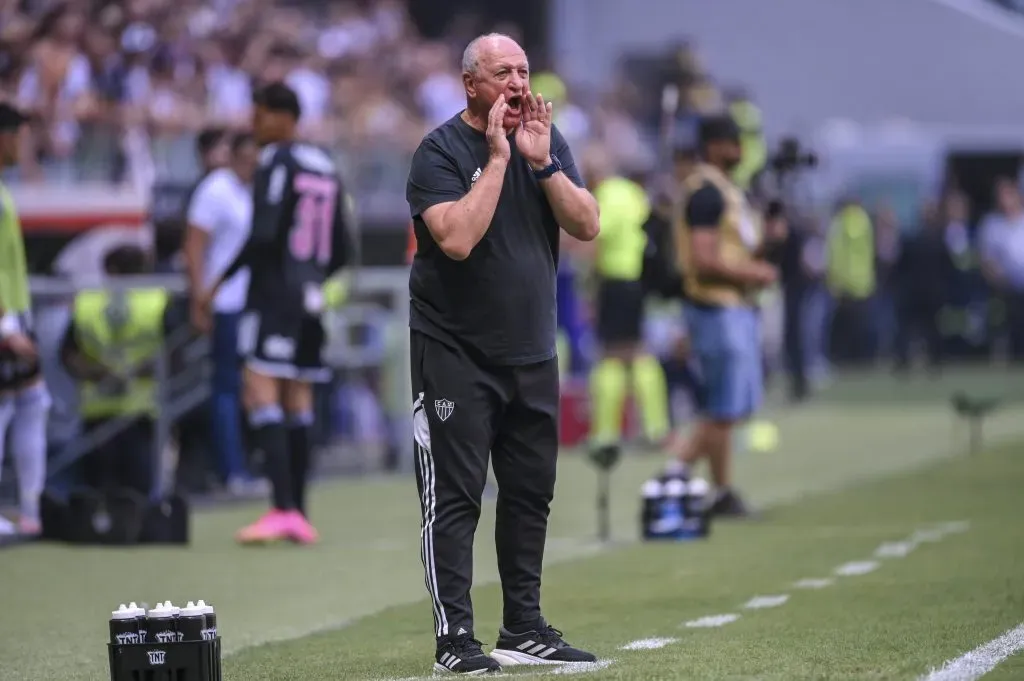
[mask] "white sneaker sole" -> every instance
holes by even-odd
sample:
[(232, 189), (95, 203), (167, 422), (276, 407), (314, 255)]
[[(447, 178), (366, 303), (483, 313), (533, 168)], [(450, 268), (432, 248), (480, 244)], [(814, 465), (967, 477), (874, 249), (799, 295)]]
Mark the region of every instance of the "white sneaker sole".
[(483, 676), (492, 670), (482, 669), (469, 672), (458, 672), (451, 670), (439, 663), (435, 662), (434, 667), (434, 676), (443, 675), (478, 676)]
[(498, 662), (503, 667), (507, 666), (526, 665), (556, 665), (565, 664), (564, 661), (544, 659), (521, 651), (495, 648), (490, 652), (490, 656)]

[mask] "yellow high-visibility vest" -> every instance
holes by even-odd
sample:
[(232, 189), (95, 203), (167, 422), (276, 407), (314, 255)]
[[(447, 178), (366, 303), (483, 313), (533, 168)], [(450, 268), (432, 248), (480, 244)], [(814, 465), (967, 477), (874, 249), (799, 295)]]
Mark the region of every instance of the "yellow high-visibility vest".
[(133, 289), (120, 295), (103, 290), (83, 290), (75, 297), (73, 317), (74, 331), (81, 352), (109, 370), (122, 381), (81, 381), (79, 385), (80, 413), (83, 418), (104, 418), (136, 414), (155, 415), (158, 410), (158, 385), (152, 377), (138, 375), (140, 366), (157, 357), (161, 350), (164, 338), (164, 313), (170, 296), (160, 288)]

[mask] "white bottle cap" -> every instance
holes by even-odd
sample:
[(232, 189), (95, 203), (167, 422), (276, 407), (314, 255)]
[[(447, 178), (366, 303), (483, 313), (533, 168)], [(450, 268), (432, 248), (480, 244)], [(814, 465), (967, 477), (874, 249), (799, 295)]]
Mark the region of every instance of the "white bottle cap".
[(135, 602), (131, 602), (128, 607), (137, 617), (145, 617), (145, 609), (141, 607)]
[(180, 617), (198, 617), (204, 615), (206, 612), (206, 608), (202, 606), (194, 604), (192, 601), (188, 601), (187, 605), (183, 608), (180, 609)]
[(683, 480), (677, 479), (672, 479), (667, 482), (665, 486), (665, 491), (668, 496), (673, 497), (679, 497), (684, 495), (686, 490), (686, 484)]
[(642, 486), (642, 493), (644, 498), (658, 498), (662, 493), (662, 484), (657, 480), (649, 480)]
[(210, 605), (206, 604), (204, 600), (201, 599), (196, 602), (197, 607), (200, 607), (204, 609), (204, 614), (214, 614), (214, 608)]
[(707, 496), (710, 492), (710, 484), (705, 480), (701, 478), (695, 478), (690, 481), (689, 488), (689, 492), (691, 495), (700, 497)]
[(135, 619), (135, 611), (124, 604), (120, 604), (119, 608), (115, 611), (112, 611), (112, 619), (118, 620)]
[(158, 619), (166, 619), (173, 618), (177, 609), (169, 606), (169, 601), (166, 603), (160, 603), (155, 607), (148, 611), (148, 617)]

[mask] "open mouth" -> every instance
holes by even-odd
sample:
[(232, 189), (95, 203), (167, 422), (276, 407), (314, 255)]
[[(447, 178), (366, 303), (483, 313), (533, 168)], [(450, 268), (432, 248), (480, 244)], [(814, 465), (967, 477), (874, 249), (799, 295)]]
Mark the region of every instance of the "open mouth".
[(514, 95), (509, 97), (507, 101), (509, 113), (517, 114), (521, 112), (522, 99), (521, 95)]

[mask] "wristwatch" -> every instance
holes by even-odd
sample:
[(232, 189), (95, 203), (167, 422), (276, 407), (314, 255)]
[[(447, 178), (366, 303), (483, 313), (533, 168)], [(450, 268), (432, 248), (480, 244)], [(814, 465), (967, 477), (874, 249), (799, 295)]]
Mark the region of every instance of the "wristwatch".
[(551, 154), (552, 163), (540, 170), (534, 170), (534, 179), (541, 180), (547, 179), (563, 169), (558, 157), (553, 154)]

